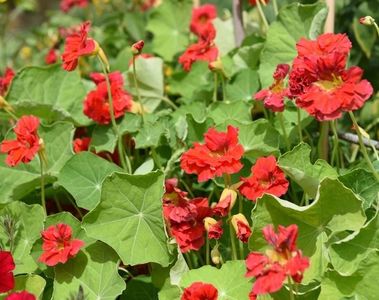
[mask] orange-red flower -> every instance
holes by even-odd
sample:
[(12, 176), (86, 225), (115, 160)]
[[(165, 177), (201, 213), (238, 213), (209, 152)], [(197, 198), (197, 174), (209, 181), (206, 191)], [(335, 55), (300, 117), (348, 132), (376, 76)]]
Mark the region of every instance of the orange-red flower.
[(13, 69), (8, 67), (5, 70), (4, 75), (1, 77), (0, 75), (0, 96), (4, 96), (6, 93), (15, 75), (15, 73)]
[(255, 165), (251, 169), (252, 175), (247, 178), (242, 178), (243, 184), (239, 188), (240, 192), (247, 198), (254, 201), (261, 197), (265, 194), (269, 194), (274, 195), (278, 197), (286, 193), (288, 189), (289, 183), (286, 179), (284, 173), (277, 164), (274, 156), (270, 156), (268, 157), (262, 157), (257, 160)]
[(183, 68), (187, 72), (191, 70), (192, 64), (196, 61), (205, 61), (210, 63), (216, 60), (218, 56), (218, 49), (215, 44), (214, 40), (216, 36), (216, 32), (214, 27), (211, 23), (207, 23), (201, 33), (199, 37), (199, 41), (196, 43), (189, 46), (186, 50), (179, 58), (179, 63), (182, 64)]
[(208, 23), (211, 23), (217, 16), (217, 9), (215, 5), (211, 4), (205, 4), (201, 6), (196, 8), (193, 8), (192, 12), (192, 16), (190, 26), (191, 33), (192, 32), (197, 35), (200, 35), (204, 29), (206, 30)]
[(73, 149), (75, 153), (79, 153), (84, 151), (88, 151), (89, 150), (89, 146), (91, 141), (91, 138), (89, 137), (84, 137), (82, 138), (78, 138), (74, 139), (73, 144)]
[(242, 166), (240, 160), (244, 154), (244, 150), (242, 146), (238, 141), (238, 128), (229, 125), (226, 132), (220, 132), (213, 128), (210, 128), (204, 136), (205, 138), (205, 144), (194, 143), (194, 147), (183, 154), (180, 161), (181, 168), (187, 173), (198, 175), (198, 181), (202, 182), (224, 174), (234, 174), (241, 170)]
[(49, 65), (50, 64), (55, 64), (57, 62), (58, 58), (57, 50), (55, 48), (51, 48), (48, 52), (45, 57), (45, 63)]
[(12, 272), (15, 268), (15, 266), (13, 258), (11, 253), (7, 251), (0, 250), (0, 294), (3, 293), (7, 292), (12, 289), (14, 288), (15, 282), (14, 277)]
[[(97, 85), (96, 89), (89, 92), (85, 99), (83, 111), (85, 115), (92, 119), (99, 124), (106, 124), (110, 123), (111, 119), (110, 111), (109, 107), (110, 105), (108, 97), (108, 90), (104, 75), (97, 73), (91, 74), (91, 78)], [(109, 74), (114, 115), (116, 119), (124, 115), (126, 111), (130, 111), (132, 107), (132, 96), (123, 88), (123, 78), (120, 72), (114, 72)]]
[(193, 282), (189, 287), (185, 288), (182, 295), (181, 300), (217, 300), (218, 298), (218, 291), (212, 284), (208, 284), (201, 282)]
[(371, 84), (366, 80), (362, 80), (363, 70), (355, 66), (346, 69), (347, 60), (351, 45), (349, 40), (345, 34), (322, 34), (315, 41), (302, 39), (297, 44), (298, 55), (294, 60), (292, 69), (289, 79), (289, 89), (291, 98), (295, 99), (297, 106), (305, 110), (319, 121), (330, 120), (340, 118), (343, 112), (348, 111), (356, 110), (362, 107), (365, 102), (369, 99), (373, 92)]
[(204, 217), (204, 225), (206, 230), (208, 234), (208, 239), (216, 239), (216, 240), (220, 239), (223, 233), (222, 224), (222, 220), (218, 221), (210, 217), (206, 217), (205, 219)]
[(81, 25), (79, 30), (72, 33), (67, 37), (65, 45), (64, 52), (62, 55), (63, 64), (63, 68), (68, 71), (73, 71), (77, 66), (79, 57), (84, 56), (88, 56), (96, 54), (98, 50), (98, 46), (95, 40), (88, 38), (88, 33), (90, 29), (91, 24), (88, 20)]
[(266, 108), (270, 109), (275, 112), (282, 112), (284, 109), (284, 98), (288, 96), (288, 89), (284, 85), (284, 80), (289, 72), (290, 66), (286, 64), (279, 64), (276, 69), (275, 73), (273, 74), (274, 82), (268, 89), (264, 89), (255, 94), (254, 99), (263, 101)]
[(38, 118), (34, 116), (22, 116), (18, 121), (14, 129), (16, 136), (16, 140), (5, 140), (1, 143), (0, 147), (0, 151), (8, 154), (6, 161), (6, 165), (13, 167), (17, 165), (21, 162), (26, 163), (30, 162), (35, 156), (40, 149), (41, 145), (41, 142), (37, 132), (40, 122)]
[(86, 7), (89, 3), (89, 1), (87, 0), (62, 0), (60, 3), (60, 8), (62, 11), (67, 13), (70, 10), (74, 7), (77, 6), (82, 8)]
[(219, 201), (213, 208), (213, 210), (214, 214), (219, 216), (224, 217), (231, 211), (236, 201), (237, 197), (237, 192), (234, 190), (229, 188), (225, 188), (222, 193), (220, 197)]
[(256, 277), (251, 294), (250, 295), (251, 299), (258, 295), (276, 292), (281, 289), (286, 278), (290, 278), (298, 284), (302, 281), (304, 271), (309, 267), (309, 259), (303, 256), (301, 251), (297, 249), (296, 244), (298, 229), (296, 225), (291, 225), (287, 227), (279, 226), (279, 233), (276, 234), (272, 225), (268, 225), (263, 230), (264, 236), (267, 241), (273, 248), (265, 252), (265, 254), (258, 252), (251, 252), (246, 259), (246, 264), (247, 270), (246, 277)]
[(26, 291), (22, 291), (20, 292), (16, 292), (9, 295), (4, 299), (6, 300), (36, 300), (36, 297), (32, 294)]
[(84, 246), (84, 242), (78, 239), (72, 239), (72, 229), (69, 225), (60, 223), (59, 224), (51, 226), (41, 233), (43, 241), (43, 245), (42, 246), (43, 252), (39, 259), (42, 262), (49, 266), (54, 266), (60, 263), (64, 264), (71, 258), (75, 256), (80, 250)]
[(249, 238), (250, 237), (252, 232), (251, 231), (249, 224), (246, 218), (243, 214), (239, 213), (240, 214), (233, 215), (231, 221), (234, 229), (236, 233), (238, 239), (244, 243), (247, 243)]

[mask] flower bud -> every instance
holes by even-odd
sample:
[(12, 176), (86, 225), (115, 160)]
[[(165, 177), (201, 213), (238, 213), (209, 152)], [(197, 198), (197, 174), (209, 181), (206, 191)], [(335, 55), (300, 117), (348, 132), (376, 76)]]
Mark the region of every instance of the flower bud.
[(375, 21), (375, 19), (370, 16), (364, 16), (366, 17), (361, 17), (359, 20), (359, 22), (363, 25), (371, 26), (374, 25)]
[(218, 240), (222, 235), (223, 234), (223, 230), (221, 226), (221, 221), (217, 221), (214, 219), (210, 217), (206, 217), (203, 221), (204, 222), (204, 226), (208, 234), (208, 238), (210, 239), (214, 239)]
[(246, 244), (251, 234), (251, 230), (248, 222), (246, 218), (243, 214), (239, 213), (240, 214), (233, 215), (231, 221), (233, 227), (237, 235), (237, 238), (243, 242)]
[(216, 265), (220, 264), (220, 263), (222, 260), (221, 254), (219, 250), (218, 249), (218, 245), (216, 245), (211, 251), (211, 258), (212, 262)]
[(229, 188), (225, 188), (222, 193), (220, 197), (220, 199), (216, 206), (213, 209), (214, 213), (218, 215), (223, 217), (227, 215), (232, 209), (236, 201), (237, 197), (237, 192), (233, 189)]
[(133, 54), (133, 55), (137, 55), (141, 53), (143, 49), (144, 45), (144, 41), (142, 40), (141, 40), (137, 42), (132, 45), (131, 50)]
[(145, 110), (142, 104), (133, 101), (131, 111), (132, 113), (139, 114), (141, 115), (145, 113)]
[(45, 166), (47, 166), (48, 160), (47, 161), (46, 148), (44, 142), (42, 138), (40, 138), (39, 141), (40, 149), (39, 147), (38, 153), (43, 162)]
[(89, 55), (97, 55), (102, 62), (105, 66), (107, 72), (110, 72), (110, 67), (109, 62), (105, 53), (103, 50), (95, 40), (95, 48), (93, 52)]

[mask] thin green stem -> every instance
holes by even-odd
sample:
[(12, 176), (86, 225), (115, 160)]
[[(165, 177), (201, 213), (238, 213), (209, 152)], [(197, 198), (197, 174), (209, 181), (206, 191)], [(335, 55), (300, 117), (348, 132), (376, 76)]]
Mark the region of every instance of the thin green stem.
[(178, 106), (174, 103), (167, 97), (163, 96), (164, 97), (160, 97), (162, 101), (169, 105), (170, 106), (175, 110), (178, 109)]
[(189, 253), (187, 251), (185, 254), (184, 252), (184, 256), (186, 259), (187, 264), (189, 268), (189, 269), (193, 269), (193, 264), (192, 259)]
[(289, 287), (290, 291), (289, 292), (290, 300), (295, 300), (295, 296), (293, 286), (293, 284), (290, 276), (288, 276)]
[(232, 257), (233, 260), (237, 260), (237, 252), (236, 247), (234, 229), (231, 220), (231, 212), (229, 212), (229, 222), (230, 226), (229, 230), (230, 236), (231, 247)]
[(256, 6), (261, 19), (265, 27), (265, 31), (267, 31), (269, 29), (269, 25), (265, 15), (262, 8), (260, 1), (258, 1), (260, 0), (256, 1)]
[(224, 173), (223, 175), (225, 188), (230, 186), (231, 184), (231, 178), (230, 174)]
[(213, 102), (217, 102), (217, 98), (218, 84), (218, 76), (217, 72), (214, 72), (214, 83), (213, 98)]
[(284, 138), (287, 150), (288, 151), (289, 151), (291, 146), (289, 140), (287, 132), (285, 126), (284, 120), (283, 113), (280, 112), (276, 115), (278, 115), (279, 120), (283, 134), (283, 138)]
[(210, 250), (209, 239), (210, 238), (206, 237), (206, 246), (205, 255), (206, 265), (209, 265), (210, 263)]
[(73, 199), (71, 195), (67, 193), (68, 195), (68, 197), (67, 197), (72, 206), (74, 207), (80, 218), (82, 220), (84, 216), (83, 215), (81, 211)]
[(372, 163), (367, 152), (367, 150), (363, 142), (363, 138), (361, 133), (359, 129), (359, 126), (357, 122), (353, 113), (354, 112), (349, 111), (349, 114), (352, 121), (356, 130), (358, 136), (359, 142), (361, 149), (363, 155), (370, 169), (377, 180), (379, 183), (379, 175)]
[(320, 134), (318, 144), (318, 150), (319, 158), (328, 161), (329, 142), (328, 137), (329, 139), (329, 122), (327, 121), (323, 121), (325, 122), (320, 123)]
[(139, 92), (139, 87), (137, 78), (136, 67), (135, 63), (136, 61), (136, 57), (137, 56), (133, 55), (133, 73), (134, 83), (137, 95), (138, 101), (142, 106), (140, 91)]
[(376, 22), (373, 23), (379, 37), (379, 28)]
[(337, 125), (335, 120), (334, 120), (330, 122), (333, 133), (334, 139), (334, 140), (332, 156), (332, 166), (334, 162), (335, 162), (337, 166), (337, 171), (339, 171), (340, 165), (339, 144), (339, 140), (337, 130)]
[(227, 97), (226, 90), (226, 85), (225, 78), (223, 74), (219, 75), (221, 76), (222, 92), (223, 92), (223, 101), (226, 101)]
[(302, 128), (301, 123), (301, 113), (299, 107), (297, 110), (297, 123), (298, 123), (297, 125), (299, 138), (300, 142), (303, 142)]
[(11, 117), (12, 118), (17, 121), (18, 119), (18, 118), (10, 109), (5, 108), (3, 109), (7, 112), (5, 113), (8, 113)]
[(277, 0), (273, 0), (273, 6), (276, 17), (277, 16), (279, 11), (278, 8)]
[(115, 119), (114, 109), (113, 102), (113, 98), (111, 90), (111, 86), (107, 69), (102, 59), (98, 56), (100, 63), (102, 67), (106, 82), (108, 95), (109, 106), (111, 121), (114, 133), (117, 137), (117, 143), (120, 160), (122, 167), (129, 173), (131, 173), (131, 164), (129, 158), (125, 154), (123, 146), (122, 135), (120, 134), (118, 126)]
[(40, 173), (41, 181), (40, 179), (41, 189), (41, 203), (44, 210), (46, 217), (47, 215), (46, 205), (45, 194), (45, 190), (44, 173), (44, 167), (43, 158), (41, 154), (38, 154), (40, 163)]

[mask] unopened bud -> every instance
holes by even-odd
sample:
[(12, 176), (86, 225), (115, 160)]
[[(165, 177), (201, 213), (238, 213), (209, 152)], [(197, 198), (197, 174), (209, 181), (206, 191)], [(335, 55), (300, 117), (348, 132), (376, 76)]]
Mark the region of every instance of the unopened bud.
[(243, 214), (239, 213), (240, 214), (233, 215), (231, 221), (233, 227), (236, 233), (238, 239), (245, 243), (247, 243), (248, 240), (251, 234), (251, 231), (250, 226), (246, 218)]
[(361, 17), (359, 20), (359, 22), (363, 25), (371, 26), (374, 25), (375, 21), (375, 19), (370, 16), (364, 16), (366, 17)]
[(218, 245), (216, 245), (211, 251), (211, 258), (212, 262), (216, 265), (220, 264), (221, 260), (222, 260), (220, 251), (218, 249)]
[(204, 222), (204, 226), (208, 234), (208, 239), (216, 239), (216, 240), (220, 239), (223, 233), (223, 230), (221, 226), (221, 221), (217, 221), (214, 219), (210, 217), (206, 217), (203, 221)]
[(209, 63), (209, 68), (214, 72), (222, 74), (225, 78), (229, 77), (226, 75), (222, 60), (220, 59), (222, 58), (218, 58), (218, 59), (214, 61)]
[(144, 109), (143, 105), (138, 102), (133, 101), (132, 104), (131, 112), (136, 114), (140, 114), (141, 115), (145, 113), (145, 109)]
[(105, 67), (107, 72), (110, 72), (110, 67), (109, 62), (105, 53), (103, 50), (95, 40), (95, 50), (89, 55), (97, 55), (98, 57), (104, 65)]
[(141, 40), (137, 42), (132, 45), (131, 50), (133, 54), (133, 55), (137, 55), (141, 53), (143, 49), (144, 45), (144, 41), (142, 40)]
[(216, 214), (220, 216), (226, 216), (232, 209), (236, 201), (237, 197), (237, 192), (233, 189), (229, 188), (225, 188), (222, 193), (220, 197), (220, 199), (216, 206), (213, 209)]
[(40, 158), (45, 166), (47, 166), (48, 160), (47, 161), (46, 149), (45, 144), (42, 138), (40, 138), (39, 141), (39, 145), (40, 147), (38, 153), (40, 157)]

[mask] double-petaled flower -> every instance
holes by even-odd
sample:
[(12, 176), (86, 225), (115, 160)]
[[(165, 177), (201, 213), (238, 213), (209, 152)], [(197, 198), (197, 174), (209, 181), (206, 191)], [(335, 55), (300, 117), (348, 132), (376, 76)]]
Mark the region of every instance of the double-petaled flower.
[(217, 300), (218, 298), (218, 290), (211, 284), (209, 284), (201, 282), (193, 282), (189, 287), (185, 288), (181, 297), (181, 300)]

